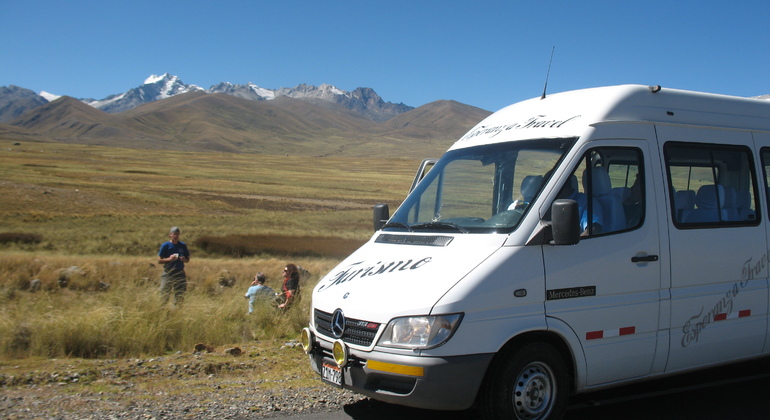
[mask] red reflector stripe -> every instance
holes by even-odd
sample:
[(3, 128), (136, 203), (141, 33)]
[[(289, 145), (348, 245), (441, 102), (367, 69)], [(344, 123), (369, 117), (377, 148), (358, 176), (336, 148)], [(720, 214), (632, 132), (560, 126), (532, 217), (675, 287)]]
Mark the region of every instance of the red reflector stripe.
[(738, 313), (733, 312), (729, 314), (725, 313), (721, 313), (714, 315), (713, 321), (724, 321), (722, 320), (741, 318), (751, 316), (751, 310), (742, 310), (737, 312)]
[(630, 326), (617, 329), (595, 331), (587, 332), (586, 335), (586, 340), (592, 340), (597, 339), (614, 337), (626, 335), (635, 334), (635, 326)]
[(588, 332), (586, 335), (586, 340), (590, 340), (603, 338), (603, 331), (594, 331), (592, 332)]

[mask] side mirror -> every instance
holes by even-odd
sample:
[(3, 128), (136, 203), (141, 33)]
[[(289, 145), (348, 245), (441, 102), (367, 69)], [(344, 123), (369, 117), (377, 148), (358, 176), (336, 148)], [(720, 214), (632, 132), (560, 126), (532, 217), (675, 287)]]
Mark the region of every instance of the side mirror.
[(379, 203), (374, 205), (373, 210), (373, 225), (374, 231), (382, 230), (380, 229), (386, 224), (390, 217), (389, 214), (389, 206), (383, 203)]
[(574, 200), (562, 199), (558, 199), (552, 204), (551, 211), (552, 220), (551, 224), (553, 240), (550, 244), (554, 245), (574, 245), (578, 243), (580, 239), (580, 223), (578, 203)]

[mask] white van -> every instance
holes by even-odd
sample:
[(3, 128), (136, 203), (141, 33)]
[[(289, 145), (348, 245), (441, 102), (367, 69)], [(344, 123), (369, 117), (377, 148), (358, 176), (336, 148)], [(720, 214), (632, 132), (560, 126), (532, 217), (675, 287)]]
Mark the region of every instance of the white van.
[(568, 92), (520, 102), (492, 114), (463, 136), (433, 166), (394, 213), (381, 227), (367, 243), (321, 280), (313, 291), (311, 321), (301, 335), (313, 369), (327, 382), (387, 402), (431, 409), (461, 410), (476, 403), (485, 418), (547, 419), (562, 415), (569, 395), (764, 355), (770, 352), (768, 329), (768, 266), (770, 147), (770, 102), (644, 86), (618, 86)]

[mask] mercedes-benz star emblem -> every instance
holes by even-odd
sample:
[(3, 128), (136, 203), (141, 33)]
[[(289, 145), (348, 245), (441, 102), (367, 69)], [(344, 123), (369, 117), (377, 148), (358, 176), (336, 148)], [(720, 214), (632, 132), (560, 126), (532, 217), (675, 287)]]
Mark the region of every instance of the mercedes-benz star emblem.
[(332, 316), (331, 325), (331, 332), (335, 338), (341, 338), (344, 332), (345, 326), (345, 317), (341, 309), (336, 309)]

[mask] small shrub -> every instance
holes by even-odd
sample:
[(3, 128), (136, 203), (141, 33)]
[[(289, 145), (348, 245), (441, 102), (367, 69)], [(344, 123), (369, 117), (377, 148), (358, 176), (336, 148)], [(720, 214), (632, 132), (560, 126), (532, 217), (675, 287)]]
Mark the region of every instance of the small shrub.
[(30, 233), (22, 233), (4, 232), (0, 234), (0, 244), (16, 243), (21, 244), (39, 244), (42, 240), (42, 236), (38, 234)]
[[(202, 291), (210, 296), (215, 296), (222, 293), (225, 287), (233, 287), (237, 282), (236, 276), (227, 270), (223, 270), (213, 275), (208, 275), (197, 281), (194, 287)], [(188, 279), (188, 281), (193, 281), (193, 279)], [(192, 288), (191, 284), (188, 288)]]
[(26, 273), (18, 273), (12, 285), (15, 289), (22, 290), (30, 290), (31, 286), (30, 280)]
[(225, 236), (202, 236), (195, 241), (195, 245), (206, 252), (239, 258), (267, 254), (288, 257), (321, 257), (342, 258), (348, 255), (364, 244), (364, 240), (329, 237), (301, 237), (277, 235), (229, 235)]
[(9, 349), (12, 354), (22, 354), (28, 351), (30, 347), (32, 334), (32, 329), (28, 323), (21, 323), (16, 325), (11, 335), (11, 339), (9, 343)]

